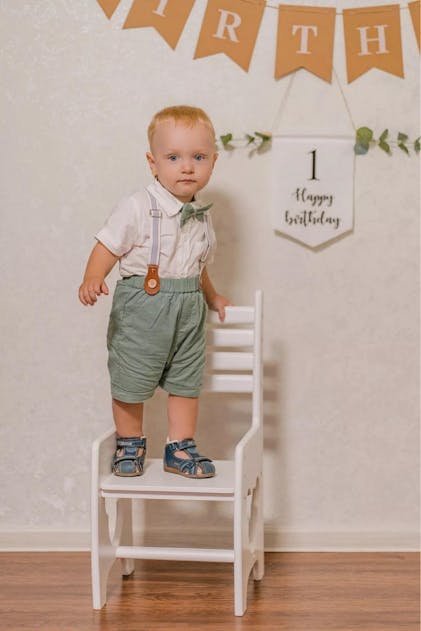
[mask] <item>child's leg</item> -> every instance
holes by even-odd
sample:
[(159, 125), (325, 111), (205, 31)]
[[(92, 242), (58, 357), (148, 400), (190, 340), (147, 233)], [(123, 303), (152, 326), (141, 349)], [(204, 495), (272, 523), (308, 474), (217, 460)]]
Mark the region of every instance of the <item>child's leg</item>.
[[(180, 441), (186, 438), (193, 438), (196, 430), (198, 413), (198, 398), (188, 398), (169, 394), (167, 403), (168, 417), (168, 436), (170, 441), (176, 440)], [(176, 451), (175, 454), (178, 457), (187, 459), (190, 457), (183, 451)]]
[(168, 411), (168, 435), (170, 441), (176, 440), (179, 441), (188, 438), (193, 438), (196, 430), (198, 411), (198, 398), (188, 398), (169, 394), (167, 407)]
[(121, 437), (127, 437), (142, 436), (143, 432), (143, 403), (127, 403), (113, 399), (112, 402), (113, 415), (117, 433)]

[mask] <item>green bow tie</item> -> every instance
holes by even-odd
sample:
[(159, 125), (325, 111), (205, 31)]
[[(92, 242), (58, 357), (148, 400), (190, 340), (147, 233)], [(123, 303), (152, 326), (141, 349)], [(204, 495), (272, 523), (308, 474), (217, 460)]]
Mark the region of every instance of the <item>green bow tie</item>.
[(182, 206), (181, 213), (180, 224), (182, 228), (185, 223), (189, 221), (189, 219), (193, 217), (201, 221), (205, 220), (204, 219), (204, 213), (211, 208), (212, 204), (209, 204), (205, 206), (200, 208), (196, 208), (190, 203), (186, 203)]

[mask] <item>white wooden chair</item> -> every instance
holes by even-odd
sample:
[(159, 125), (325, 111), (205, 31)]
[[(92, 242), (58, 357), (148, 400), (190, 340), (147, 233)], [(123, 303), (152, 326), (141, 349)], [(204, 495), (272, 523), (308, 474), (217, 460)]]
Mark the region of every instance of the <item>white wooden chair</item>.
[[(164, 472), (161, 459), (146, 459), (144, 473), (141, 477), (123, 478), (110, 474), (110, 465), (115, 446), (115, 430), (111, 429), (94, 442), (92, 453), (92, 545), (91, 549), (93, 609), (101, 609), (105, 604), (109, 571), (116, 559), (122, 560), (122, 575), (128, 575), (134, 572), (134, 559), (189, 560), (220, 562), (231, 562), (234, 566), (234, 613), (242, 617), (247, 607), (247, 585), (251, 571), (255, 580), (262, 579), (264, 572), (262, 494), (262, 464), (263, 442), (262, 419), (262, 366), (261, 353), (262, 291), (256, 291), (254, 307), (227, 307), (225, 323), (221, 324), (215, 312), (209, 315), (207, 372), (205, 392), (251, 393), (250, 428), (235, 447), (234, 460), (214, 460), (217, 474), (214, 478), (196, 480)], [(133, 546), (131, 503), (135, 499), (222, 501), (233, 503), (233, 549), (218, 549)], [(111, 541), (109, 530), (109, 517), (106, 510), (106, 498), (114, 498), (116, 502), (114, 535)]]

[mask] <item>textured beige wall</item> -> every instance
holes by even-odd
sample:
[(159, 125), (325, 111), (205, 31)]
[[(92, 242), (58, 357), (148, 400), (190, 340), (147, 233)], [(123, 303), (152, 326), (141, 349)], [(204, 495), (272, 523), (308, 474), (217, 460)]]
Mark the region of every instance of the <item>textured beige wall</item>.
[[(175, 53), (152, 29), (122, 31), (120, 27), (131, 3), (124, 0), (110, 23), (93, 1), (46, 0), (42, 2), (2, 1), (1, 42), (3, 178), (1, 216), (2, 294), (0, 432), (2, 447), (2, 494), (0, 517), (3, 545), (68, 545), (86, 542), (89, 525), (89, 461), (91, 440), (111, 424), (105, 342), (110, 297), (102, 299), (94, 309), (81, 307), (76, 292), (95, 233), (118, 198), (150, 179), (145, 161), (145, 130), (153, 111), (170, 103), (188, 102), (206, 107), (219, 133), (267, 130), (274, 120), (289, 79), (273, 80), (277, 15), (267, 8), (248, 75), (223, 56), (192, 60), (206, 2), (198, 0)], [(275, 234), (271, 227), (269, 199), (271, 152), (250, 158), (244, 148), (220, 156), (207, 196), (215, 201), (213, 216), (219, 239), (218, 258), (210, 271), (217, 288), (238, 304), (250, 303), (255, 287), (265, 291), (265, 510), (269, 545), (304, 548), (414, 547), (418, 528), (418, 352), (419, 160), (395, 149), (392, 159), (377, 149), (356, 160), (354, 233), (316, 253)], [(416, 135), (418, 126), (418, 55), (408, 11), (401, 10), (405, 80), (375, 70), (346, 86), (341, 19), (337, 19), (335, 65), (357, 125), (369, 124), (378, 134), (386, 127)], [(279, 129), (290, 132), (346, 133), (352, 130), (338, 89), (302, 71), (297, 74)], [(199, 434), (202, 450), (218, 458), (231, 452), (232, 441), (246, 428), (246, 401), (221, 397), (203, 400)], [(165, 434), (165, 398), (160, 394), (148, 405), (147, 426), (152, 455), (160, 455)], [(162, 511), (150, 506), (145, 519), (157, 530), (174, 521), (192, 533), (196, 528), (190, 508), (172, 505)], [(225, 529), (225, 512), (214, 506), (205, 515), (219, 532)]]

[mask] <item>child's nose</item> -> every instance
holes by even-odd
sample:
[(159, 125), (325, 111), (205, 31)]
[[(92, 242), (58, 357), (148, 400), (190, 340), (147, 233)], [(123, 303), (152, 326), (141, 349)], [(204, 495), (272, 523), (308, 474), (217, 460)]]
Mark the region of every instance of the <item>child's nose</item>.
[(191, 173), (194, 169), (194, 165), (193, 161), (189, 159), (185, 159), (182, 164), (182, 168), (183, 172)]

